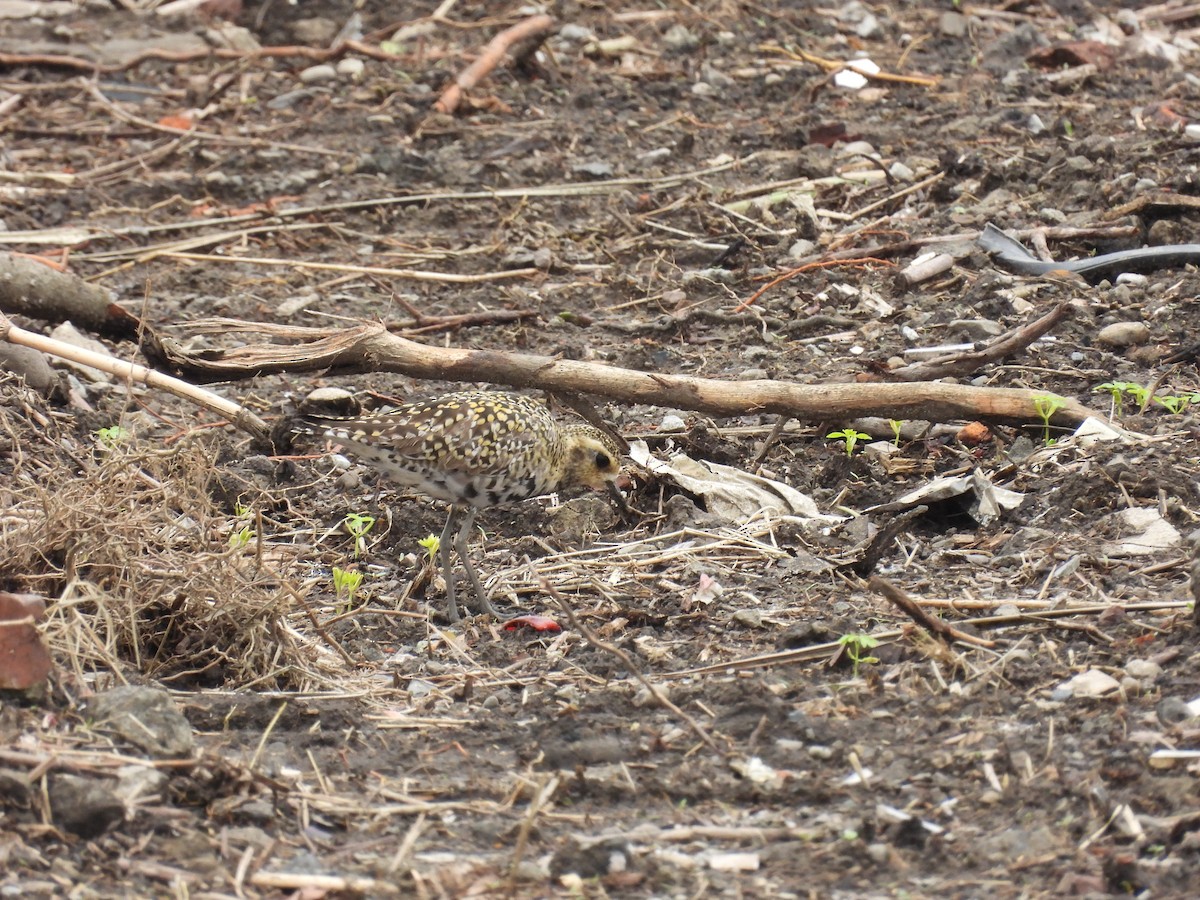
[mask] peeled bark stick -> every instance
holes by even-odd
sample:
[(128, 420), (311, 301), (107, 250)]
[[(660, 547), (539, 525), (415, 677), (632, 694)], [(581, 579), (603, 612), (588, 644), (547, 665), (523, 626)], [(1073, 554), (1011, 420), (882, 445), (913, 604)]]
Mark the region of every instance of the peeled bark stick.
[(269, 427), (259, 418), (236, 403), (204, 389), (156, 371), (24, 330), (12, 324), (7, 317), (0, 313), (0, 339), (14, 345), (28, 347), (52, 356), (92, 367), (129, 381), (164, 390), (194, 402), (228, 419), (230, 423), (258, 439), (265, 441), (269, 439)]
[(949, 271), (955, 263), (955, 257), (947, 253), (939, 253), (910, 264), (896, 274), (895, 279), (898, 286), (903, 289), (907, 289)]
[(140, 325), (138, 318), (112, 301), (108, 292), (77, 277), (57, 270), (35, 260), (7, 254), (0, 254), (0, 314), (16, 314), (51, 322), (71, 321), (80, 328), (116, 339), (135, 339)]
[[(250, 345), (213, 352), (189, 352), (177, 341), (147, 333), (142, 350), (151, 363), (198, 381), (228, 381), (262, 374), (309, 371), (390, 371), (422, 379), (502, 384), (514, 387), (598, 395), (617, 401), (687, 409), (715, 415), (782, 414), (809, 421), (847, 422), (863, 416), (937, 421), (982, 419), (1016, 423), (1042, 422), (1033, 399), (1046, 393), (1028, 389), (976, 387), (968, 385), (922, 382), (894, 384), (803, 384), (770, 380), (730, 381), (644, 372), (588, 362), (491, 350), (468, 350), (425, 345), (393, 335), (380, 325), (366, 324), (347, 329), (323, 329), (222, 320), (194, 323), (193, 329), (225, 334), (250, 331), (280, 339), (307, 343)], [(1076, 425), (1096, 414), (1072, 398), (1063, 398), (1063, 404), (1050, 419), (1056, 425)]]
[(460, 74), (450, 86), (446, 88), (434, 105), (435, 111), (446, 114), (454, 113), (460, 103), (464, 92), (472, 88), (498, 66), (516, 43), (535, 38), (539, 44), (555, 27), (555, 19), (548, 15), (538, 15), (525, 20), (499, 33), (491, 40), (478, 59)]

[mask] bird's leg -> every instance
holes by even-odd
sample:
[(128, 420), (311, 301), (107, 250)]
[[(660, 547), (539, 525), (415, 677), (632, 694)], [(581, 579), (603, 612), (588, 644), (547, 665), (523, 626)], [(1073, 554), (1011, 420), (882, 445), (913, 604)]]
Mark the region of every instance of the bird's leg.
[(455, 548), (462, 562), (472, 586), (478, 602), (478, 611), (482, 614), (488, 614), (496, 618), (501, 618), (500, 614), (490, 602), (469, 557), (467, 540), (475, 519), (476, 510), (472, 508), (468, 512), (455, 541)]
[[(454, 575), (450, 559), (450, 555), (456, 517), (460, 510), (459, 506), (451, 505), (447, 520), (439, 541), (438, 559), (446, 585), (448, 618), (451, 623), (456, 623), (460, 621), (457, 605)], [(469, 521), (474, 516), (467, 516)], [(468, 573), (472, 572), (468, 567)]]

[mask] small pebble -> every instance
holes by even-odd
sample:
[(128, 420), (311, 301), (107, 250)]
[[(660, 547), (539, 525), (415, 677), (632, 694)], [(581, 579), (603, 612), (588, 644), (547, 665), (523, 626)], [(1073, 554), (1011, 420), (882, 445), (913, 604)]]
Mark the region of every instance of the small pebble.
[(1163, 699), (1156, 705), (1156, 713), (1160, 722), (1168, 726), (1180, 723), (1192, 719), (1193, 715), (1188, 703), (1178, 697), (1171, 696)]
[(861, 140), (851, 142), (844, 145), (837, 149), (837, 155), (844, 157), (864, 156), (872, 158), (878, 158), (877, 151), (871, 143)]
[(337, 65), (336, 70), (339, 75), (356, 79), (362, 75), (365, 69), (365, 64), (362, 59), (355, 57), (346, 57), (339, 61)]
[(884, 843), (875, 842), (867, 845), (866, 850), (868, 857), (874, 862), (878, 864), (883, 864), (887, 863), (890, 857), (890, 851), (888, 845)]
[(566, 23), (558, 31), (557, 36), (560, 40), (577, 43), (581, 43), (595, 40), (595, 35), (591, 30), (581, 25), (570, 23)]
[(689, 53), (695, 50), (700, 44), (699, 38), (691, 32), (688, 28), (681, 24), (674, 24), (663, 36), (663, 44), (669, 51), (677, 53)]
[(1150, 329), (1142, 322), (1116, 322), (1102, 328), (1097, 336), (1097, 341), (1102, 345), (1114, 348), (1122, 348), (1146, 343), (1150, 337)]
[(950, 11), (942, 12), (939, 22), (939, 29), (944, 36), (952, 38), (961, 38), (966, 35), (968, 24), (967, 19), (962, 13)]
[(816, 247), (815, 242), (805, 239), (799, 239), (791, 245), (788, 252), (788, 256), (793, 259), (799, 259), (810, 255), (815, 251)]
[(321, 83), (337, 79), (337, 71), (333, 66), (325, 64), (320, 64), (302, 70), (299, 75), (299, 79), (302, 83), (309, 84)]
[(1153, 682), (1162, 674), (1162, 667), (1150, 660), (1136, 659), (1131, 659), (1126, 663), (1125, 668), (1126, 673), (1130, 676), (1141, 681)]

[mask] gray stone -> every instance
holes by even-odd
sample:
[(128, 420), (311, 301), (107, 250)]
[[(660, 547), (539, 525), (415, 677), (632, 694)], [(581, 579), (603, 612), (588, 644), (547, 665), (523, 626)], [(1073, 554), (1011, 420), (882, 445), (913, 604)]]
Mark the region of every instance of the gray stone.
[(96, 695), (88, 700), (86, 710), (95, 730), (114, 735), (154, 756), (166, 758), (190, 756), (194, 748), (194, 739), (191, 727), (167, 693), (153, 688), (137, 686), (124, 686)]
[(112, 789), (112, 783), (106, 779), (90, 778), (66, 774), (58, 774), (51, 777), (49, 785), (49, 796), (52, 818), (57, 826), (86, 839), (94, 838), (125, 818), (125, 804)]
[(1117, 349), (1146, 343), (1150, 337), (1150, 328), (1142, 322), (1116, 322), (1102, 328), (1097, 336), (1097, 340), (1101, 345)]

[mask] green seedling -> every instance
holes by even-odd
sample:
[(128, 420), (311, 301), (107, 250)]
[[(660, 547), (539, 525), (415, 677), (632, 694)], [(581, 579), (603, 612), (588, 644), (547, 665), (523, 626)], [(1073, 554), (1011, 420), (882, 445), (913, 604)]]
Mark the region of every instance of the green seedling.
[(1123, 393), (1131, 387), (1131, 383), (1123, 381), (1108, 381), (1092, 389), (1096, 392), (1109, 392), (1111, 397), (1112, 409), (1110, 417), (1114, 416), (1119, 417), (1122, 413), (1122, 407)]
[(97, 438), (101, 446), (106, 450), (111, 450), (128, 440), (130, 436), (130, 432), (126, 429), (118, 425), (107, 427), (102, 427), (95, 432)]
[(418, 544), (425, 550), (427, 558), (430, 563), (434, 563), (440, 548), (440, 538), (436, 535), (430, 535), (425, 538), (418, 540)]
[(846, 648), (846, 653), (853, 665), (853, 675), (857, 678), (860, 665), (867, 664), (876, 664), (881, 661), (876, 657), (862, 654), (879, 645), (879, 641), (869, 635), (858, 633), (851, 633), (840, 636), (838, 643)]
[(1066, 401), (1061, 397), (1051, 394), (1043, 394), (1032, 397), (1036, 411), (1043, 422), (1043, 441), (1046, 446), (1052, 445), (1054, 441), (1050, 436), (1050, 422), (1055, 412), (1066, 405)]
[(861, 440), (869, 439), (871, 435), (860, 432), (852, 428), (845, 428), (845, 429), (827, 434), (827, 438), (843, 441), (847, 457), (852, 456), (857, 443)]
[(361, 572), (346, 570), (336, 566), (331, 570), (336, 597), (340, 602), (344, 596), (347, 607), (353, 603), (354, 597), (363, 580), (363, 576)]
[(902, 422), (903, 421), (895, 419), (888, 419), (887, 422), (894, 435), (894, 440), (893, 442), (896, 447), (900, 447)]
[(1149, 395), (1149, 388), (1143, 386), (1135, 383), (1128, 383), (1125, 388), (1125, 392), (1132, 397), (1140, 410), (1147, 402)]
[(1178, 415), (1182, 413), (1187, 407), (1191, 401), (1191, 396), (1156, 396), (1154, 401), (1167, 409), (1171, 414)]
[(347, 531), (354, 540), (354, 558), (358, 559), (366, 550), (366, 543), (365, 539), (376, 523), (376, 519), (370, 515), (355, 513), (351, 513), (346, 516), (343, 523)]
[(255, 531), (247, 525), (231, 533), (229, 537), (229, 544), (232, 549), (241, 549), (247, 546), (256, 536)]

